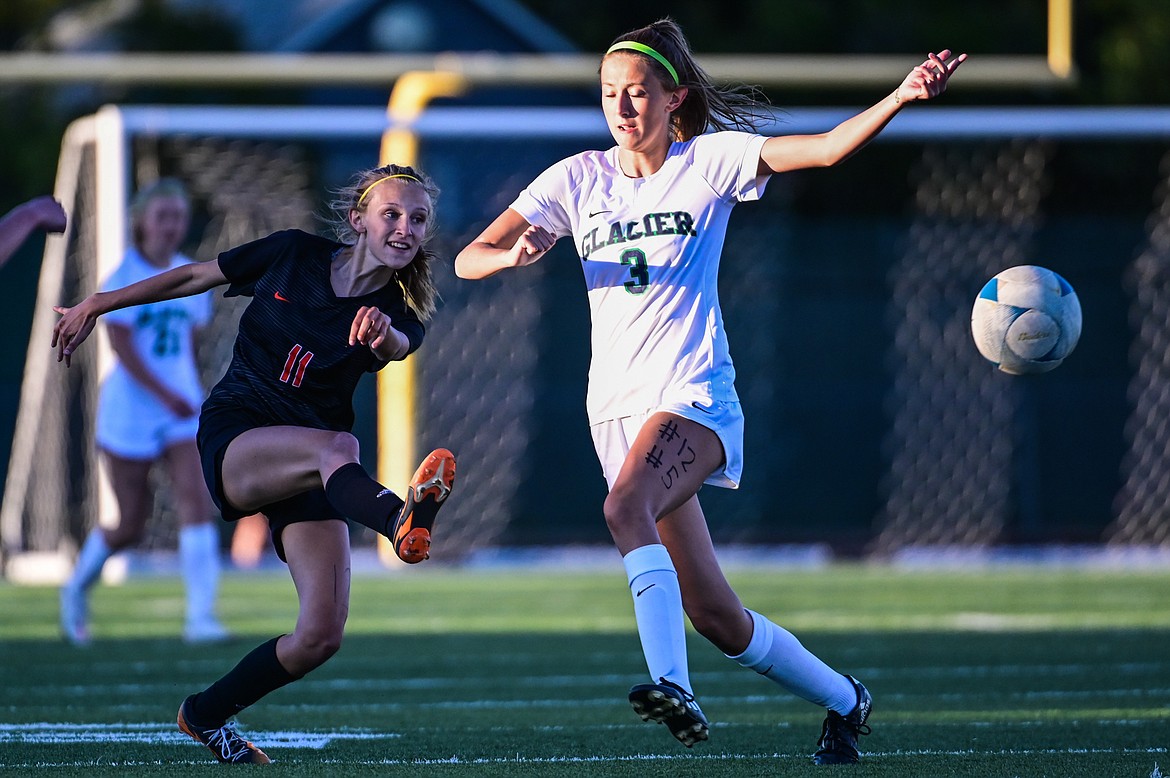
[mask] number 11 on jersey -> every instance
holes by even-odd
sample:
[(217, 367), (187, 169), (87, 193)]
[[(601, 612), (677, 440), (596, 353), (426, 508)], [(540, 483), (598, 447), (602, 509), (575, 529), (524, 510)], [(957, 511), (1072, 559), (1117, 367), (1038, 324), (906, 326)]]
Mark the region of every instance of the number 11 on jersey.
[(291, 382), (292, 387), (299, 387), (302, 383), (305, 372), (314, 355), (313, 353), (304, 349), (300, 344), (296, 344), (290, 350), (279, 381), (286, 383)]

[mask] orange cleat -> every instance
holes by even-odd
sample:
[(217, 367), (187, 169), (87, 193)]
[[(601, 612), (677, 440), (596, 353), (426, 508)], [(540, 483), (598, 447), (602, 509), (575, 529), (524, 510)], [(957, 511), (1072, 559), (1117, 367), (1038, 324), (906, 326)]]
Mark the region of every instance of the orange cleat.
[(207, 747), (219, 762), (234, 764), (268, 764), (272, 761), (262, 750), (240, 736), (230, 724), (224, 723), (217, 727), (204, 727), (193, 723), (190, 718), (189, 708), (191, 697), (184, 701), (178, 712), (177, 721), (179, 730)]
[(411, 479), (406, 500), (393, 527), (392, 540), (396, 554), (404, 563), (415, 564), (428, 558), (431, 544), (431, 533), (438, 510), (450, 495), (454, 482), (456, 466), (453, 454), (444, 447), (431, 452), (422, 462)]

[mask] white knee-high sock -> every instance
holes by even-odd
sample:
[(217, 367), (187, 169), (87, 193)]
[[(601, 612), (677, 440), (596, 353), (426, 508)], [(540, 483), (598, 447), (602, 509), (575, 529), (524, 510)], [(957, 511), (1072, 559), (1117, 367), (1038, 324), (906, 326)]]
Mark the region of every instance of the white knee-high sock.
[(113, 553), (105, 541), (103, 533), (99, 527), (94, 527), (88, 534), (81, 549), (72, 574), (66, 586), (79, 591), (84, 591), (90, 588), (98, 578), (106, 561)]
[(831, 668), (805, 648), (795, 636), (757, 613), (747, 610), (753, 621), (753, 634), (748, 646), (742, 654), (728, 657), (742, 666), (751, 669), (777, 683), (792, 693), (818, 705), (847, 716), (858, 704), (856, 689), (846, 677)]
[(217, 595), (220, 567), (219, 537), (215, 524), (209, 522), (181, 527), (179, 534), (179, 546), (180, 564), (186, 592), (186, 617), (188, 625), (214, 619), (214, 607)]
[(664, 678), (673, 682), (687, 691), (691, 691), (686, 650), (684, 614), (677, 574), (667, 549), (660, 543), (637, 548), (625, 555), (623, 559), (634, 604), (635, 617), (644, 654), (651, 677), (655, 683)]

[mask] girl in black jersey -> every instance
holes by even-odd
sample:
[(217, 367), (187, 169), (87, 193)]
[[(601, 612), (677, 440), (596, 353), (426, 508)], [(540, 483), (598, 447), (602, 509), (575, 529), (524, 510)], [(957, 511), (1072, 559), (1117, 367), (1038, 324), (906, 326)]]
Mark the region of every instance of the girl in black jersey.
[(348, 517), (390, 538), (400, 559), (413, 564), (427, 558), (434, 517), (454, 486), (455, 460), (447, 449), (434, 450), (412, 477), (405, 502), (371, 478), (359, 463), (358, 443), (352, 434), (352, 394), (361, 375), (402, 359), (419, 347), (436, 298), (427, 243), (434, 233), (434, 205), (439, 190), (426, 175), (409, 167), (390, 165), (359, 173), (333, 204), (340, 243), (290, 229), (222, 253), (217, 261), (185, 265), (120, 289), (94, 294), (71, 308), (60, 307), (52, 341), (65, 365), (103, 313), (129, 306), (194, 294), (226, 284), (226, 294), (253, 297), (241, 318), (231, 365), (202, 408), (198, 441), (207, 485), (227, 521), (260, 511), (269, 519), (277, 552), (287, 563), (298, 593), (300, 610), (294, 631), (262, 643), (213, 685), (185, 699), (178, 713), (179, 729), (207, 746), (220, 762), (268, 763), (267, 755), (237, 734), (227, 720), (268, 693), (299, 678), (326, 661), (339, 649), (348, 610), (350, 576)]

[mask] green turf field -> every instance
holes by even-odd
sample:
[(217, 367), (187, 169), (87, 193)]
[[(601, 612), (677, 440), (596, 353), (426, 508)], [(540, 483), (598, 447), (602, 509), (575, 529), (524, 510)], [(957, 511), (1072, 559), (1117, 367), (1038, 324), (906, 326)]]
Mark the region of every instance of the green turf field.
[[(744, 602), (785, 625), (831, 664), (862, 679), (874, 695), (873, 734), (863, 740), (863, 764), (857, 768), (815, 768), (809, 761), (824, 713), (733, 664), (693, 635), (690, 665), (697, 695), (712, 723), (711, 740), (687, 751), (660, 726), (640, 723), (625, 704), (626, 689), (645, 673), (620, 566), (609, 572), (461, 571), (436, 567), (356, 578), (347, 641), (337, 657), (302, 681), (272, 695), (241, 716), (241, 729), (273, 757), (272, 775), (649, 776), (787, 775), (946, 776), (1170, 776), (1170, 572), (1010, 567), (961, 572), (901, 572), (873, 566), (730, 571)], [(218, 677), (252, 646), (293, 626), (296, 598), (286, 574), (227, 576), (220, 612), (241, 638), (223, 646), (190, 648), (178, 640), (183, 593), (177, 580), (142, 580), (98, 590), (93, 601), (95, 645), (72, 649), (56, 638), (56, 590), (0, 585), (0, 774), (112, 776), (221, 774), (225, 768), (174, 729), (174, 715), (181, 698)]]

